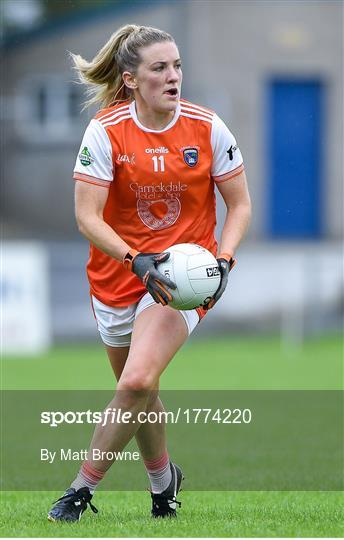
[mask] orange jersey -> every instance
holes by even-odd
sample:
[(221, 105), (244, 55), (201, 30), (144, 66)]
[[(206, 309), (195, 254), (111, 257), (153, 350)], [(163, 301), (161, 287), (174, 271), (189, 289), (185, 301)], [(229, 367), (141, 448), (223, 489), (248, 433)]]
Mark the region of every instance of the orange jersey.
[[(160, 252), (176, 243), (195, 243), (203, 246), (216, 255), (217, 245), (214, 235), (216, 216), (214, 182), (223, 182), (235, 177), (243, 171), (243, 160), (233, 135), (215, 113), (203, 107), (181, 100), (173, 119), (165, 129), (157, 131), (146, 128), (138, 121), (134, 101), (101, 110), (90, 123), (84, 135), (74, 171), (74, 179), (99, 185), (110, 190), (104, 210), (104, 219), (123, 240), (140, 252)], [(146, 289), (138, 278), (121, 264), (91, 244), (87, 270), (92, 294), (102, 302), (111, 306), (126, 306), (137, 301), (146, 293)]]

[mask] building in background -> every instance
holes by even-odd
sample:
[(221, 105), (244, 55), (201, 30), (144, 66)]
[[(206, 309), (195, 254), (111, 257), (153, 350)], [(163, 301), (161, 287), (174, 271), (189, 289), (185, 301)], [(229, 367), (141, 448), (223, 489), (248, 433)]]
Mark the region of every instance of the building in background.
[[(253, 294), (248, 294), (247, 266), (242, 269), (246, 282), (233, 275), (234, 305), (240, 321), (262, 318), (262, 310), (256, 309), (265, 300), (263, 314), (273, 319), (286, 306), (285, 313), (315, 297), (313, 288), (306, 293), (301, 281), (306, 279), (315, 253), (322, 269), (313, 284), (334, 306), (341, 293), (341, 266), (339, 249), (343, 232), (343, 171), (342, 152), (343, 130), (343, 30), (342, 25), (343, 3), (335, 1), (272, 2), (268, 1), (161, 1), (148, 2), (117, 2), (102, 9), (83, 11), (22, 36), (13, 37), (6, 47), (3, 63), (4, 83), (4, 102), (2, 117), (3, 186), (5, 196), (4, 219), (4, 236), (9, 239), (35, 238), (45, 241), (51, 254), (52, 291), (55, 335), (65, 337), (67, 325), (63, 314), (69, 304), (70, 321), (82, 321), (78, 332), (76, 324), (69, 327), (72, 335), (86, 335), (90, 328), (83, 317), (87, 295), (82, 292), (86, 287), (82, 268), (86, 254), (86, 244), (81, 240), (74, 221), (72, 173), (82, 134), (94, 112), (80, 113), (83, 87), (75, 83), (67, 51), (78, 53), (90, 59), (117, 28), (127, 23), (157, 26), (172, 33), (181, 51), (184, 72), (183, 97), (216, 110), (234, 132), (242, 150), (254, 206), (253, 221), (242, 254), (242, 260), (258, 261), (256, 272), (250, 267)], [(296, 303), (288, 304), (289, 288), (280, 285), (288, 278), (288, 264), (296, 264), (301, 295)], [(267, 300), (279, 295), (281, 300), (280, 308)], [(329, 277), (325, 259), (332, 261), (332, 273)], [(219, 201), (219, 221), (223, 220), (224, 208)], [(277, 261), (274, 273), (266, 272)], [(265, 263), (259, 256), (263, 249)]]

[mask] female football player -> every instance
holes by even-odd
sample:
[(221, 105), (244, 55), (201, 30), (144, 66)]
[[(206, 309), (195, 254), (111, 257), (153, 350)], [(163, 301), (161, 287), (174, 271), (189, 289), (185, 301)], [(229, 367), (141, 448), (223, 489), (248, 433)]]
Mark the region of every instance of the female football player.
[[(70, 487), (49, 512), (49, 520), (77, 521), (89, 504), (93, 511), (97, 511), (90, 501), (98, 484), (114, 460), (93, 460), (93, 451), (120, 452), (135, 436), (150, 481), (152, 502), (152, 516), (157, 517), (176, 516), (177, 498), (183, 476), (181, 469), (169, 460), (164, 423), (141, 423), (137, 421), (140, 412), (163, 411), (163, 405), (159, 397), (159, 377), (205, 313), (218, 301), (225, 289), (229, 272), (234, 263), (234, 254), (248, 226), (251, 210), (242, 157), (233, 135), (213, 111), (181, 99), (182, 76), (180, 55), (174, 39), (165, 32), (151, 27), (128, 25), (118, 29), (90, 63), (77, 55), (72, 55), (75, 67), (82, 82), (86, 84), (91, 98), (87, 104), (97, 103), (102, 107), (86, 129), (74, 169), (76, 219), (80, 231), (90, 242), (90, 257), (87, 268), (93, 308), (101, 338), (105, 346), (117, 381), (117, 391), (107, 407), (128, 412), (133, 421), (126, 423), (108, 423), (96, 427), (86, 460)], [(216, 254), (221, 276), (220, 286), (209, 303), (201, 308), (188, 311), (178, 311), (167, 306), (175, 284), (159, 272), (157, 264), (170, 256), (161, 252), (176, 243), (197, 243)], [(215, 222), (215, 184), (223, 197), (227, 210), (219, 248), (214, 237)]]

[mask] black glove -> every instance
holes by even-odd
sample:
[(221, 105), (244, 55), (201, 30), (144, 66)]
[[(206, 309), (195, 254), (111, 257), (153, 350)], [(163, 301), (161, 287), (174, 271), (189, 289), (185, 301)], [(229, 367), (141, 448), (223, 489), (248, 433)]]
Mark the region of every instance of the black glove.
[(220, 284), (217, 290), (212, 298), (205, 304), (203, 306), (204, 309), (207, 310), (211, 309), (220, 298), (224, 292), (226, 288), (228, 280), (228, 275), (231, 270), (236, 264), (236, 259), (228, 256), (227, 260), (227, 254), (223, 254), (223, 256), (220, 255), (217, 260), (220, 272), (221, 278)]
[(172, 296), (166, 287), (173, 289), (177, 287), (172, 281), (157, 270), (157, 265), (162, 262), (165, 262), (170, 257), (170, 253), (141, 253), (131, 249), (124, 258), (123, 263), (125, 267), (137, 275), (153, 298), (156, 303), (160, 303), (165, 306), (172, 300)]

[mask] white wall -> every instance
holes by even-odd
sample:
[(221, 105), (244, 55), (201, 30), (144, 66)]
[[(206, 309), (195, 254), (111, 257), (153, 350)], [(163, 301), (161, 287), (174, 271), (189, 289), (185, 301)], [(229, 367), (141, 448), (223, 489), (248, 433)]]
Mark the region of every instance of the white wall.
[(51, 346), (51, 332), (50, 317), (51, 309), (49, 297), (50, 290), (49, 281), (49, 267), (48, 252), (44, 245), (32, 242), (3, 242), (1, 249), (1, 299), (0, 303), (1, 321), (1, 353), (6, 354), (13, 354), (28, 355), (42, 352)]

